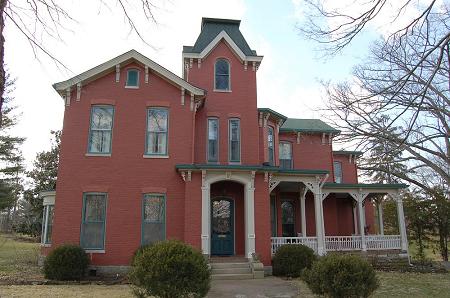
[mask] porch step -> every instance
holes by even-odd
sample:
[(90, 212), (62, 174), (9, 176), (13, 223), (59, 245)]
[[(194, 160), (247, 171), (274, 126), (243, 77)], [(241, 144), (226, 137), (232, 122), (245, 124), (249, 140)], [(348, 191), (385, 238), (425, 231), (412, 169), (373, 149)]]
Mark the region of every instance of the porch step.
[(240, 262), (238, 263), (210, 263), (212, 269), (224, 269), (241, 268), (246, 268), (250, 269), (250, 266), (248, 262)]
[(253, 274), (249, 273), (250, 274), (212, 274), (211, 277), (212, 280), (238, 280), (253, 279)]
[(211, 273), (213, 274), (211, 275), (229, 274), (251, 274), (251, 270), (249, 266), (241, 268), (227, 268), (215, 269), (213, 268)]

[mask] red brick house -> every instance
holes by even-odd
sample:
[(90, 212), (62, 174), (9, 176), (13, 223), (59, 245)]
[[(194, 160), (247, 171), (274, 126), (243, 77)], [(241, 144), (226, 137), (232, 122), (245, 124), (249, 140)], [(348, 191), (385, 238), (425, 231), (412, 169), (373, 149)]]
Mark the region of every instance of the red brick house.
[[(407, 250), (407, 244), (402, 203), (398, 191), (406, 185), (358, 184), (356, 161), (361, 152), (333, 151), (333, 138), (340, 132), (318, 119), (292, 119), (267, 108), (257, 108), (256, 73), (264, 58), (250, 48), (239, 29), (240, 21), (203, 18), (200, 35), (194, 45), (183, 47), (183, 75), (179, 77), (138, 52), (131, 50), (66, 81), (54, 84), (54, 88), (65, 101), (65, 112), (56, 192), (43, 193), (44, 204), (43, 253), (63, 243), (78, 243), (90, 254), (93, 266), (127, 266), (134, 251), (141, 245), (165, 239), (179, 239), (199, 249), (207, 256), (241, 256), (251, 259), (255, 253), (266, 267), (271, 265), (271, 256), (278, 247), (286, 243), (300, 243), (310, 246), (320, 255), (337, 250)], [(400, 228), (400, 235), (383, 235), (381, 195), (390, 195), (397, 199)]]

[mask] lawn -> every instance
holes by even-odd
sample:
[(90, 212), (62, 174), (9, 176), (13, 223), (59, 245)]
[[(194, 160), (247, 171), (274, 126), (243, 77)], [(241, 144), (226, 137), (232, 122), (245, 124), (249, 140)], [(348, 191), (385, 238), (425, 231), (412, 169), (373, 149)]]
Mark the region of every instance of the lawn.
[(37, 265), (40, 247), (38, 243), (34, 243), (29, 241), (19, 241), (12, 235), (0, 234), (0, 281), (2, 280), (14, 278), (22, 278), (25, 276), (32, 278), (41, 276), (40, 270)]

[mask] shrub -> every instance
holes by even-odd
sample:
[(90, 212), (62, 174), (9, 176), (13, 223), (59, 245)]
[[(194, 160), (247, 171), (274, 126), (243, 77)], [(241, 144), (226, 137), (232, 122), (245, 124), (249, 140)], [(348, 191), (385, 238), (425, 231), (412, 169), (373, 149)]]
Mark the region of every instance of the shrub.
[(313, 264), (311, 269), (304, 270), (303, 278), (313, 293), (330, 297), (368, 297), (378, 288), (379, 284), (375, 271), (369, 263), (358, 256), (350, 255), (343, 255), (331, 254), (321, 258)]
[(81, 247), (76, 245), (65, 244), (58, 247), (51, 251), (46, 258), (44, 264), (44, 273), (45, 277), (49, 279), (60, 280), (77, 280), (81, 279), (84, 275), (89, 264), (89, 259), (87, 255)]
[(192, 247), (175, 240), (170, 240), (156, 243), (150, 246), (146, 246), (139, 248), (134, 257), (129, 275), (129, 280), (134, 286), (134, 295), (141, 297), (149, 296), (162, 297), (204, 297), (208, 293), (210, 286), (210, 271), (207, 263), (201, 252), (192, 248)]
[(313, 250), (306, 246), (302, 245), (292, 244), (288, 244), (280, 247), (275, 254), (272, 261), (273, 269), (273, 274), (277, 276), (299, 277), (305, 268), (311, 268), (312, 263), (315, 261), (316, 257)]

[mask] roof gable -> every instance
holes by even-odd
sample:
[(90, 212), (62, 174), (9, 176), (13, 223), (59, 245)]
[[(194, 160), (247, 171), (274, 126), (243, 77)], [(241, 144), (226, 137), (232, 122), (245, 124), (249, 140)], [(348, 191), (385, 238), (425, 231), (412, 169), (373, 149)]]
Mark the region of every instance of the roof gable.
[(53, 84), (54, 89), (61, 95), (73, 86), (79, 84), (83, 85), (93, 81), (115, 70), (117, 65), (126, 65), (134, 61), (136, 61), (146, 66), (157, 74), (171, 83), (178, 86), (195, 95), (200, 96), (204, 96), (206, 91), (189, 83), (170, 71), (135, 50), (131, 50), (108, 61), (67, 80)]

